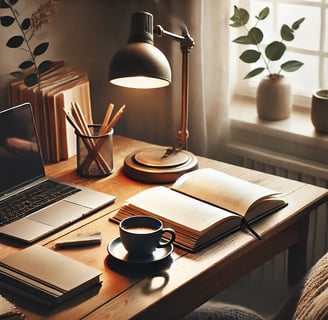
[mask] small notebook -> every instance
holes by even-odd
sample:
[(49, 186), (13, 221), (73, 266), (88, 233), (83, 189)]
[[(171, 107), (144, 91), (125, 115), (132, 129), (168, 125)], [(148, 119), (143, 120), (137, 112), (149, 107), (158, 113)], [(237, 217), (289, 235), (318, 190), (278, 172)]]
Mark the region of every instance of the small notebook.
[(100, 284), (100, 271), (52, 250), (38, 245), (34, 245), (29, 247), (0, 260), (0, 287), (21, 295), (40, 303), (52, 306), (57, 304), (83, 291)]

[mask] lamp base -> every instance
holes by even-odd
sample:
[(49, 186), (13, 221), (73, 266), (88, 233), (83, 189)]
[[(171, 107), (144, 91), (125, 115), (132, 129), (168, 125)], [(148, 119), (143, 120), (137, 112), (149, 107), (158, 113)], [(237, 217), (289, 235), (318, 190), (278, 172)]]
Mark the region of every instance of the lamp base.
[(148, 183), (168, 183), (173, 182), (184, 173), (196, 169), (198, 165), (197, 158), (191, 153), (185, 150), (178, 151), (167, 156), (163, 157), (168, 148), (166, 147), (152, 147), (132, 153), (125, 158), (123, 169), (124, 173), (129, 177), (135, 180)]

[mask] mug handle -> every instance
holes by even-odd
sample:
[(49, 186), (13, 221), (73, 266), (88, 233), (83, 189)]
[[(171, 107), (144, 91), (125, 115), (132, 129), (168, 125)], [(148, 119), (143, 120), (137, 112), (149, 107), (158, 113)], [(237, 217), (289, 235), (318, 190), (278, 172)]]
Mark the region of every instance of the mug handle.
[[(169, 245), (175, 241), (176, 235), (174, 229), (170, 228), (163, 228), (162, 231), (161, 239), (158, 245), (157, 246), (158, 248), (165, 247)], [(162, 237), (164, 233), (170, 234), (171, 235), (169, 239), (163, 239)]]

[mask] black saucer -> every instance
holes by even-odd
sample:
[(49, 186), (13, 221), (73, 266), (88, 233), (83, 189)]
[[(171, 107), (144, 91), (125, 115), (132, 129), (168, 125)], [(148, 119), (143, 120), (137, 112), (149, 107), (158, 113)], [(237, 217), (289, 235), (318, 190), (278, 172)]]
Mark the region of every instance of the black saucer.
[(165, 247), (155, 249), (152, 255), (144, 258), (140, 258), (134, 257), (129, 256), (121, 241), (122, 240), (118, 237), (108, 244), (107, 250), (110, 255), (117, 260), (121, 262), (129, 263), (134, 264), (149, 264), (158, 262), (163, 260), (167, 258), (173, 251), (173, 245), (171, 244)]

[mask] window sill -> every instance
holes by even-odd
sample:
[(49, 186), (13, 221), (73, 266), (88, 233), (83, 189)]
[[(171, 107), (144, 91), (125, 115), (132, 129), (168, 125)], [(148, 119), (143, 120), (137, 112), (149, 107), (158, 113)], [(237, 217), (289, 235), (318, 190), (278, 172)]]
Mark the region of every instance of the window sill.
[(230, 111), (231, 129), (230, 139), (229, 143), (236, 144), (241, 144), (250, 148), (258, 148), (303, 160), (317, 163), (327, 165), (328, 153), (328, 134), (321, 134), (316, 131), (312, 124), (309, 109), (299, 108), (294, 108), (290, 118), (282, 121), (266, 121), (258, 118), (255, 105), (255, 100), (251, 98), (238, 96), (233, 98)]

